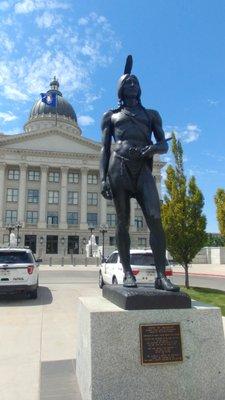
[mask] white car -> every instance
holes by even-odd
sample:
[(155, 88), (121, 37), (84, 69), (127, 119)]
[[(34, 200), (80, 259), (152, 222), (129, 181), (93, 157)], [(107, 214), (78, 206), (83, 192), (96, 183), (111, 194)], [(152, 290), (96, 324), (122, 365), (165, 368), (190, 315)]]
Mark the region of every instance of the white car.
[(39, 273), (39, 264), (42, 260), (40, 259), (36, 260), (31, 250), (26, 248), (0, 248), (0, 294), (17, 293), (22, 292), (29, 293), (31, 299), (37, 298), (37, 294)]
[[(152, 250), (130, 250), (130, 259), (132, 271), (136, 278), (137, 283), (147, 283), (154, 282), (156, 275), (156, 270)], [(118, 251), (114, 251), (108, 258), (103, 264), (102, 262), (99, 272), (99, 287), (102, 288), (106, 284), (123, 284), (124, 273), (123, 270), (122, 265), (120, 262)], [(166, 267), (166, 276), (172, 276), (173, 272), (171, 266), (168, 264)]]

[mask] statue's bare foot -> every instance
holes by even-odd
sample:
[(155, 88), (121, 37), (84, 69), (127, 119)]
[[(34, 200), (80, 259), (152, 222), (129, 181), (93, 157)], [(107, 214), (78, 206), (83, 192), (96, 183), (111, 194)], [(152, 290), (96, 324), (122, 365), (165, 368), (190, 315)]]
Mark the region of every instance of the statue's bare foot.
[(176, 285), (175, 285), (166, 277), (162, 277), (160, 278), (156, 278), (155, 283), (155, 289), (163, 290), (168, 291), (178, 292), (180, 291), (180, 287)]
[(126, 287), (137, 287), (136, 279), (132, 273), (130, 272), (126, 272), (123, 280), (123, 286)]

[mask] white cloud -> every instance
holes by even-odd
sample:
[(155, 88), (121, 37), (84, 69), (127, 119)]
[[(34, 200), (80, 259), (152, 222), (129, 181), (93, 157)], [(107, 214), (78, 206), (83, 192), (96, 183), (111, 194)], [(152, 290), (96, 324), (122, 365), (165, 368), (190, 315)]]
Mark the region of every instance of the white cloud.
[(9, 2), (7, 1), (4, 1), (0, 2), (0, 10), (4, 11), (8, 9), (10, 6)]
[(8, 26), (12, 26), (14, 22), (12, 18), (11, 17), (7, 17), (7, 18), (1, 20), (1, 23), (4, 25)]
[[(9, 39), (11, 42), (4, 41), (4, 50), (0, 54), (0, 96), (19, 102), (33, 98), (48, 89), (50, 80), (56, 75), (64, 96), (69, 99), (75, 96), (82, 109), (81, 113), (89, 113), (95, 101), (102, 97), (102, 90), (93, 89), (93, 75), (98, 67), (102, 68), (110, 64), (121, 45), (106, 18), (93, 13), (83, 18), (87, 20), (87, 25), (78, 25), (75, 20), (72, 25), (68, 24), (68, 20), (65, 13), (55, 13), (54, 9), (66, 6), (59, 1), (27, 0), (16, 1), (15, 8), (17, 15), (13, 16), (14, 22)], [(38, 37), (32, 28), (35, 21), (41, 27)], [(29, 14), (33, 11), (38, 11), (33, 20)], [(27, 37), (26, 29), (30, 29), (29, 37)], [(1, 33), (6, 35), (6, 26)], [(21, 17), (17, 14), (22, 14), (23, 20), (21, 24)], [(48, 12), (49, 8), (53, 10), (52, 14)], [(54, 32), (50, 29), (54, 24)], [(16, 50), (20, 48), (20, 55)], [(65, 5), (68, 7), (68, 0)], [(5, 50), (8, 45), (8, 51)], [(25, 29), (26, 19), (27, 24)]]
[(64, 9), (64, 10), (69, 8), (69, 4), (64, 3), (56, 0), (24, 0), (17, 2), (15, 5), (15, 13), (20, 14), (27, 14), (34, 11), (44, 9), (44, 10), (51, 9), (49, 10), (58, 9)]
[(88, 18), (85, 18), (83, 17), (79, 19), (78, 22), (79, 25), (87, 25), (88, 23)]
[(188, 124), (186, 127), (186, 128), (182, 133), (183, 140), (188, 143), (195, 141), (198, 139), (201, 131), (196, 124)]
[(23, 101), (28, 100), (28, 96), (26, 94), (14, 87), (9, 85), (6, 85), (4, 88), (4, 93), (6, 98), (16, 101)]
[(207, 99), (207, 101), (210, 106), (214, 106), (214, 107), (218, 105), (219, 103), (219, 101), (210, 99)]
[(201, 132), (201, 130), (197, 125), (192, 123), (188, 123), (185, 128), (181, 128), (177, 126), (168, 126), (165, 128), (170, 129), (169, 133), (168, 130), (165, 134), (166, 138), (170, 137), (173, 131), (174, 134), (175, 132), (176, 137), (181, 140), (182, 140), (187, 143), (190, 143), (197, 140), (198, 139)]
[(86, 115), (80, 115), (82, 116), (78, 116), (78, 124), (82, 126), (88, 126), (94, 124), (95, 120), (90, 116)]
[(0, 49), (2, 46), (2, 49), (8, 52), (12, 52), (12, 51), (14, 47), (14, 42), (11, 40), (10, 40), (9, 36), (5, 33), (4, 32), (0, 32)]
[(44, 12), (43, 14), (37, 17), (36, 18), (35, 20), (39, 28), (49, 28), (53, 26), (58, 24), (61, 20), (61, 18), (56, 16), (51, 13), (47, 12)]
[(0, 119), (2, 119), (4, 123), (6, 122), (10, 122), (18, 118), (13, 114), (13, 113), (9, 111), (10, 112), (0, 112)]

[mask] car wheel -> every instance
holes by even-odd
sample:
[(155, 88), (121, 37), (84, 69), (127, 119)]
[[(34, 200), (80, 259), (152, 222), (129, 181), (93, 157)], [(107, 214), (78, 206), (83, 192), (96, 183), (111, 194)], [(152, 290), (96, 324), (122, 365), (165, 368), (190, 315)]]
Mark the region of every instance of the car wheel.
[(114, 276), (112, 280), (112, 284), (117, 285), (118, 283), (118, 281), (116, 277)]
[(104, 282), (103, 277), (101, 271), (99, 271), (99, 280), (98, 285), (99, 283), (99, 288), (102, 289), (104, 285)]
[(30, 292), (30, 298), (32, 299), (36, 299), (37, 297), (37, 289), (36, 289)]

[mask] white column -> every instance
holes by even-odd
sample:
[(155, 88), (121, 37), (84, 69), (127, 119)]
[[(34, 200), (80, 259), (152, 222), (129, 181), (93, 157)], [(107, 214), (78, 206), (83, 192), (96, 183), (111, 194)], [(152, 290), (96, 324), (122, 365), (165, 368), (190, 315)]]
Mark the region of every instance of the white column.
[(68, 167), (62, 167), (61, 170), (61, 193), (60, 212), (60, 219), (59, 228), (62, 229), (67, 229), (67, 183)]
[(1, 163), (0, 166), (0, 188), (1, 186), (2, 190), (0, 190), (0, 227), (3, 227), (4, 221), (4, 217), (3, 213), (5, 208), (4, 205), (4, 200), (5, 192), (6, 190), (4, 186), (5, 184), (5, 169), (6, 165), (3, 163)]
[(87, 221), (87, 168), (82, 168), (81, 171), (81, 193), (80, 200), (81, 204), (80, 221), (80, 229), (86, 229), (88, 228)]
[(47, 178), (48, 166), (42, 165), (41, 168), (41, 177), (40, 194), (40, 198), (39, 217), (38, 228), (46, 228), (46, 207), (47, 187)]
[(158, 192), (160, 200), (162, 198), (161, 195), (162, 197), (161, 190), (161, 176), (159, 175), (155, 175), (155, 179), (156, 185)]
[(19, 194), (18, 213), (18, 218), (17, 218), (23, 225), (25, 221), (25, 216), (26, 198), (26, 192), (27, 174), (27, 165), (25, 164), (21, 164), (20, 167), (20, 173), (19, 190)]
[(135, 212), (136, 204), (136, 200), (132, 198), (130, 201), (130, 227), (131, 231), (135, 232), (137, 230), (135, 224)]
[(100, 225), (106, 225), (107, 221), (107, 201), (101, 194), (101, 193), (99, 194), (100, 198)]

